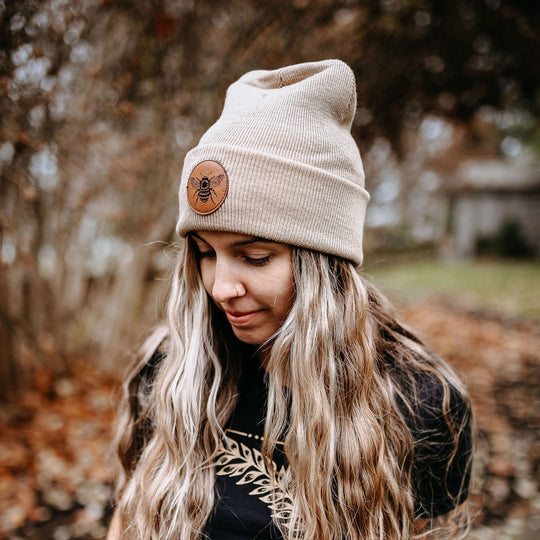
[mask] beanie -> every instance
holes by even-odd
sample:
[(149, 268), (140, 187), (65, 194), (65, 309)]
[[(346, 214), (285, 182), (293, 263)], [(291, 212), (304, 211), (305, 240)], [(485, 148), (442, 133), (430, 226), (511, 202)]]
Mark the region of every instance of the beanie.
[(338, 60), (326, 60), (320, 62), (304, 63), (270, 71), (257, 70), (247, 73), (229, 87), (221, 116), (185, 157), (179, 193), (179, 217), (176, 230), (181, 237), (195, 230), (236, 232), (315, 250), (349, 259), (359, 265), (362, 261), (362, 235), (368, 194), (364, 187), (364, 173), (359, 151), (350, 131), (356, 107), (356, 92), (354, 74), (346, 64)]

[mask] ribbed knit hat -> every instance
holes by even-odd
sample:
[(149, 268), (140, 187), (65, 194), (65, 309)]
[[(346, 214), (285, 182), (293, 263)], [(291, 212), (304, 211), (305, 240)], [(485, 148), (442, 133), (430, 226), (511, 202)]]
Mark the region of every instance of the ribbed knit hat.
[(333, 254), (362, 264), (362, 235), (368, 194), (364, 187), (364, 173), (360, 155), (350, 130), (356, 107), (356, 92), (353, 71), (338, 59), (290, 66), (271, 71), (254, 71), (247, 73), (229, 87), (221, 117), (201, 138), (198, 145), (186, 155), (179, 192), (179, 218), (176, 230), (181, 237), (194, 230), (226, 231), (246, 234)]

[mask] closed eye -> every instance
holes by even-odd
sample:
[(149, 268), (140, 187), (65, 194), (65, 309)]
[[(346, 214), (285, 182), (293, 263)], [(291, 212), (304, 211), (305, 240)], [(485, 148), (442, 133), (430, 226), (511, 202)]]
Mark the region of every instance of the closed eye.
[(271, 259), (270, 255), (267, 256), (259, 258), (254, 258), (245, 256), (244, 258), (245, 262), (253, 266), (264, 266), (269, 263)]

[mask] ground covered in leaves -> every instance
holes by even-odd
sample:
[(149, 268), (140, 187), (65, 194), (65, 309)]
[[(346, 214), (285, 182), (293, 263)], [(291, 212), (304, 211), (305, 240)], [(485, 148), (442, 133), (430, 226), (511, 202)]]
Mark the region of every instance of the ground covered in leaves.
[(76, 376), (55, 379), (46, 371), (37, 374), (32, 389), (23, 394), (16, 405), (1, 410), (0, 469), (0, 539), (15, 538), (67, 540), (73, 538), (105, 538), (106, 523), (110, 516), (111, 488), (114, 472), (110, 443), (117, 383), (113, 378), (88, 367), (77, 366)]
[[(482, 313), (465, 312), (442, 302), (429, 301), (406, 308), (402, 317), (421, 333), (424, 338), (464, 376), (472, 395), (477, 417), (478, 436), (475, 505), (477, 514), (470, 540), (520, 539), (535, 540), (540, 537), (540, 322), (502, 319)], [(74, 375), (55, 379), (45, 371), (37, 375), (32, 389), (24, 394), (14, 406), (0, 409), (0, 539), (51, 539), (55, 540), (104, 538), (110, 514), (111, 487), (114, 473), (110, 444), (117, 381), (89, 367), (77, 367)]]

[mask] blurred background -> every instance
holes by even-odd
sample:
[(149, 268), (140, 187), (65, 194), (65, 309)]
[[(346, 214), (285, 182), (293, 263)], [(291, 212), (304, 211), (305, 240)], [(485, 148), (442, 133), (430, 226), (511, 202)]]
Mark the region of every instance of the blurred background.
[(0, 0), (0, 433), (0, 538), (103, 539), (109, 518), (114, 469), (110, 441), (119, 380), (131, 354), (163, 312), (163, 285), (172, 256), (178, 184), (184, 155), (221, 112), (226, 87), (249, 69), (271, 69), (298, 62), (340, 57), (352, 67), (357, 77), (358, 107), (352, 130), (363, 155), (371, 201), (367, 217), (365, 273), (397, 303), (402, 315), (467, 381), (476, 407), (479, 436), (474, 501), (477, 516), (469, 539), (536, 539), (540, 537), (540, 75), (540, 8), (526, 0), (227, 0)]

